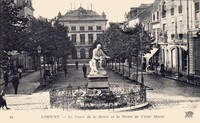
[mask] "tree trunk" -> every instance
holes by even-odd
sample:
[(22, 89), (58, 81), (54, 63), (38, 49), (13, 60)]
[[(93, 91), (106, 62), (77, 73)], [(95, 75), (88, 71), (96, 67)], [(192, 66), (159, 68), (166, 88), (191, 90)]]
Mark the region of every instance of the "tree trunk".
[(113, 59), (112, 61), (112, 70), (113, 68)]
[(119, 73), (121, 70), (121, 56), (119, 59)]
[(122, 65), (123, 65), (123, 70), (122, 74), (124, 74), (124, 61)]
[(116, 61), (116, 57), (115, 60), (115, 72), (117, 70)]
[(131, 75), (130, 71), (131, 65), (130, 66), (131, 62), (130, 64), (131, 60), (130, 62), (131, 57), (129, 55), (129, 65), (128, 74), (130, 79), (130, 73)]
[[(137, 56), (136, 58), (137, 64), (136, 65), (137, 69), (136, 67), (136, 82), (138, 82), (138, 70), (139, 66), (138, 63), (139, 65), (139, 60)], [(137, 55), (138, 57), (138, 54)]]

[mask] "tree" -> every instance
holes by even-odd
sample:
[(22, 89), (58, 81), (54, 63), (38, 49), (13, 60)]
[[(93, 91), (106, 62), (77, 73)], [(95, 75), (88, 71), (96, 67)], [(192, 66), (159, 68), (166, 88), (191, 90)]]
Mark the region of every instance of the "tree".
[[(150, 36), (143, 28), (140, 24), (137, 25), (133, 28), (126, 28), (128, 29), (124, 31), (119, 28), (119, 24), (112, 24), (103, 34), (96, 42), (100, 42), (104, 47), (111, 58), (113, 63), (113, 60), (117, 61), (117, 58), (120, 66), (120, 61), (123, 61), (123, 63), (125, 59), (128, 59), (130, 63), (131, 62), (131, 58), (134, 57), (138, 60), (136, 61), (140, 60), (137, 58), (142, 57), (139, 55), (146, 53), (150, 50), (152, 41)], [(130, 66), (129, 68), (129, 78), (130, 76)], [(137, 68), (139, 63), (140, 62), (137, 62)]]
[[(21, 46), (19, 42), (19, 35), (21, 32), (25, 27), (28, 21), (28, 19), (23, 17), (20, 17), (19, 14), (20, 10), (25, 6), (17, 6), (15, 5), (13, 0), (0, 0), (0, 68), (2, 68), (6, 68), (8, 67), (7, 56), (8, 55), (7, 53), (8, 51), (17, 50), (19, 51)], [(0, 75), (1, 77), (1, 73)]]
[(20, 48), (19, 41), (19, 37), (18, 37), (20, 32), (25, 28), (26, 24), (28, 21), (28, 19), (23, 17), (20, 17), (19, 14), (20, 10), (25, 6), (16, 6), (12, 0), (0, 0), (0, 26), (0, 34), (1, 48), (1, 52), (4, 51), (19, 50)]
[(32, 54), (32, 55), (36, 55), (37, 53), (37, 47), (40, 45), (42, 47), (43, 55), (46, 56), (46, 63), (52, 63), (52, 59), (55, 58), (55, 59), (62, 58), (66, 61), (68, 55), (72, 53), (72, 51), (75, 47), (73, 43), (72, 43), (67, 35), (68, 31), (67, 27), (58, 23), (57, 21), (53, 20), (49, 20), (45, 18), (41, 17), (37, 18), (34, 18), (31, 20), (30, 21), (27, 28), (21, 36), (21, 43), (23, 46), (23, 50), (28, 52)]

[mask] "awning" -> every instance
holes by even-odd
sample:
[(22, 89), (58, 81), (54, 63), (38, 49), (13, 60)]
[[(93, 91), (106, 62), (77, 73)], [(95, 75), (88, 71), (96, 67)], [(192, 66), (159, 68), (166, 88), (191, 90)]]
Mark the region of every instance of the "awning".
[(145, 59), (146, 57), (147, 61), (160, 49), (158, 48), (153, 48), (150, 52), (150, 53), (145, 54), (144, 57)]

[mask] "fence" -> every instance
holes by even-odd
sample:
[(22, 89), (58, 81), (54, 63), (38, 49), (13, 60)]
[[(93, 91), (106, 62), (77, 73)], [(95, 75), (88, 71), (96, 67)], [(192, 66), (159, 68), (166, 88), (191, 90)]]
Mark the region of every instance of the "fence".
[(55, 89), (51, 90), (50, 93), (50, 102), (51, 108), (61, 108), (64, 110), (76, 110), (103, 109), (113, 109), (113, 110), (117, 108), (128, 107), (133, 108), (131, 107), (146, 103), (146, 89), (140, 89), (140, 85), (110, 85), (109, 89), (87, 89), (87, 86), (81, 86), (75, 87), (69, 86), (65, 88)]

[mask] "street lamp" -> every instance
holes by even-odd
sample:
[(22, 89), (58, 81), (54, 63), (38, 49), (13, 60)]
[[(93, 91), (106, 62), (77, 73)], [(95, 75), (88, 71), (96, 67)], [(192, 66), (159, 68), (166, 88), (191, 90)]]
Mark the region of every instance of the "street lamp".
[(141, 86), (142, 92), (144, 89), (144, 83), (143, 70), (143, 42), (142, 44), (143, 38), (142, 40), (143, 36), (144, 30), (143, 31), (144, 28), (142, 24), (138, 25), (141, 27), (140, 38), (141, 48), (140, 46), (141, 50), (141, 64), (142, 62), (141, 67)]
[(40, 45), (37, 47), (37, 51), (39, 55), (39, 60), (40, 72), (40, 83), (42, 81), (42, 77), (41, 64), (41, 53), (42, 49)]

